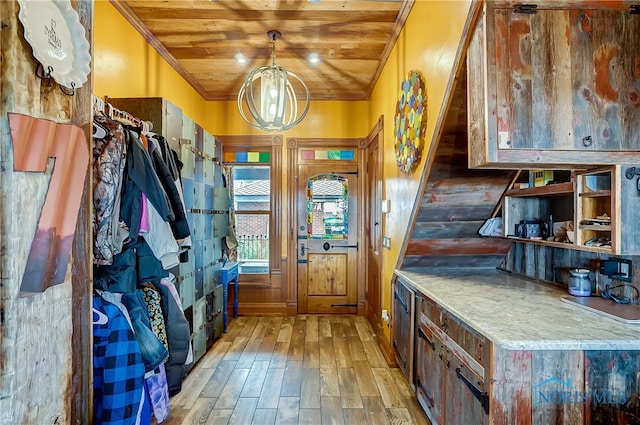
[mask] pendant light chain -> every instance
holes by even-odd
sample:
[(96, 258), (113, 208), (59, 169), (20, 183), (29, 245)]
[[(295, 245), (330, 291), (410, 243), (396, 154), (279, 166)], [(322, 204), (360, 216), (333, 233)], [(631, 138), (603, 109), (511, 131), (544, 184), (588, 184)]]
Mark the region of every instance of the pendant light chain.
[(275, 51), (276, 37), (277, 39), (275, 32), (272, 36), (272, 67), (275, 67), (276, 65), (276, 56)]

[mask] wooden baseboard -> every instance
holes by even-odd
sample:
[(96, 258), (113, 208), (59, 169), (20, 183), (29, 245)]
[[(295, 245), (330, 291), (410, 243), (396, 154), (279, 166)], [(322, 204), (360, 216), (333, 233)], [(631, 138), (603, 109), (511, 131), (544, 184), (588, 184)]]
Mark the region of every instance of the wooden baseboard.
[[(288, 309), (286, 303), (246, 303), (242, 302), (240, 306), (239, 311), (239, 315), (246, 316), (274, 315), (288, 315)], [(230, 313), (233, 310), (229, 310)]]
[(298, 315), (297, 314), (297, 302), (288, 302), (286, 306), (287, 314), (287, 315), (292, 316)]
[(395, 358), (395, 354), (391, 345), (390, 341), (386, 339), (384, 333), (377, 335), (377, 342), (380, 349), (389, 367), (398, 367), (398, 365)]

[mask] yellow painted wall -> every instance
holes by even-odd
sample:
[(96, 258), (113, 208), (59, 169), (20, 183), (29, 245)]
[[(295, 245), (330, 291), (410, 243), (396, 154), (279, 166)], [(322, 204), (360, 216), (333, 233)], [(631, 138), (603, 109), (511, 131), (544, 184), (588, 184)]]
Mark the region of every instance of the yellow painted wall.
[[(385, 236), (391, 237), (391, 250), (383, 250), (383, 309), (390, 309), (391, 301), (391, 280), (398, 258), (400, 248), (407, 230), (425, 163), (423, 154), (417, 169), (410, 175), (402, 174), (396, 165), (393, 134), (395, 106), (401, 81), (406, 78), (410, 70), (420, 71), (425, 80), (427, 99), (427, 126), (425, 135), (423, 152), (427, 153), (434, 134), (435, 125), (441, 107), (464, 26), (472, 0), (416, 0), (407, 21), (376, 85), (372, 94), (369, 121), (374, 123), (380, 115), (384, 115), (384, 198), (390, 200), (391, 212), (384, 217), (383, 230)], [(389, 328), (385, 326), (385, 337), (389, 338)]]
[(94, 44), (93, 59), (94, 67), (93, 80), (94, 94), (101, 98), (108, 96), (113, 98), (124, 97), (163, 97), (181, 108), (184, 113), (199, 123), (205, 121), (205, 101), (146, 41), (140, 34), (114, 7), (110, 2), (102, 0), (94, 2)]
[[(283, 140), (289, 137), (304, 138), (322, 137), (327, 138), (356, 138), (365, 136), (373, 124), (368, 121), (368, 101), (312, 101), (307, 115), (302, 122), (292, 129), (283, 133), (277, 133), (283, 135)], [(220, 135), (262, 135), (266, 133), (248, 125), (241, 117), (238, 111), (236, 100), (227, 102), (207, 102), (207, 118), (215, 121), (213, 134)]]
[[(93, 76), (94, 94), (99, 97), (163, 97), (181, 108), (184, 113), (212, 134), (217, 135), (232, 135), (265, 134), (245, 124), (238, 112), (236, 102), (225, 102), (205, 101), (145, 40), (107, 0), (95, 1), (94, 50), (94, 72)], [(319, 101), (312, 102), (307, 117), (295, 128), (283, 134), (284, 141), (288, 137), (334, 137), (351, 138), (366, 135), (372, 124), (367, 121), (368, 102), (364, 101), (352, 102)]]

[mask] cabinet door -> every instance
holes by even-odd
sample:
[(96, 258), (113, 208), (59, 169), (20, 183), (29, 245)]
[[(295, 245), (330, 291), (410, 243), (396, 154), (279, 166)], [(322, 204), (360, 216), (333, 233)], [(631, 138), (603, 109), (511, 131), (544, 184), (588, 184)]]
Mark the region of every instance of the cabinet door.
[[(415, 376), (416, 394), (419, 402), (430, 419), (433, 424), (444, 424), (444, 411), (443, 407), (444, 401), (444, 394), (443, 389), (445, 384), (444, 379), (444, 343), (432, 331), (425, 323), (429, 323), (433, 326), (436, 326), (421, 313), (416, 327), (417, 331), (415, 360), (416, 364)], [(419, 298), (418, 304), (423, 299)]]
[(447, 425), (482, 425), (488, 423), (488, 406), (489, 400), (483, 379), (479, 377), (466, 367), (460, 358), (450, 351), (447, 351), (444, 365), (446, 369), (446, 409), (445, 416)]
[[(638, 162), (640, 158), (640, 115), (627, 107), (637, 103), (638, 96), (635, 55), (640, 47), (640, 38), (631, 35), (640, 32), (640, 22), (625, 10), (609, 10), (594, 4), (593, 10), (573, 9), (544, 9), (542, 3), (534, 13), (522, 13), (516, 8), (496, 8), (492, 2), (486, 2), (483, 18), (478, 22), (469, 49), (468, 60), (470, 167), (481, 167), (491, 165), (503, 168), (528, 168), (533, 161), (547, 168), (559, 168), (564, 164), (617, 164)], [(624, 155), (602, 155), (613, 151), (624, 151)]]
[(408, 381), (412, 383), (413, 351), (414, 350), (413, 343), (413, 308), (415, 293), (398, 279), (394, 287), (394, 311), (393, 344), (395, 348), (396, 358), (400, 367)]

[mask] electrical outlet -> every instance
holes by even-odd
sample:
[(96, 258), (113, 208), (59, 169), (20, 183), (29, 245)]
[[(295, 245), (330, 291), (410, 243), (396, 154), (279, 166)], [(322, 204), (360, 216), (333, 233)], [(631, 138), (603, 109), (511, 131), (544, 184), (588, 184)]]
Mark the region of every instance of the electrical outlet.
[(388, 325), (390, 324), (390, 318), (387, 310), (383, 308), (381, 317), (384, 322)]
[(611, 259), (601, 261), (600, 273), (607, 276), (612, 279), (630, 282), (632, 281), (632, 261), (628, 259), (618, 258), (609, 258)]

